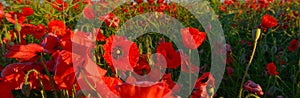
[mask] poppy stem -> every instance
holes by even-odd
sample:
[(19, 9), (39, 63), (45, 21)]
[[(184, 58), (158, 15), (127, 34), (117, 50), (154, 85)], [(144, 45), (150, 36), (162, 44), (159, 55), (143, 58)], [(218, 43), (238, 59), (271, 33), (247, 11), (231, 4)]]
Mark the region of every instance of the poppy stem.
[[(191, 69), (192, 71), (191, 67), (190, 66), (192, 64), (188, 64), (188, 66), (189, 68), (190, 67), (189, 69), (188, 67), (188, 70), (190, 72), (189, 75), (189, 83), (190, 81), (189, 86), (189, 93), (192, 93), (192, 88), (193, 90), (192, 84), (193, 86), (192, 80), (192, 78), (191, 73), (192, 73)], [(189, 57), (191, 57), (192, 51), (191, 49), (188, 50), (189, 54)], [(190, 62), (189, 60), (188, 62)]]
[(255, 97), (256, 98), (260, 98), (260, 97), (254, 94), (249, 94), (244, 98), (250, 98)]
[(18, 34), (18, 39), (20, 45), (21, 43), (21, 33), (20, 32), (22, 27), (21, 26), (18, 22), (18, 20), (17, 15), (14, 16), (16, 21), (15, 27)]
[(55, 98), (58, 98), (57, 93), (55, 89), (54, 82), (53, 84), (53, 79), (49, 71), (48, 70), (47, 65), (46, 67), (44, 60), (43, 59), (43, 55), (41, 52), (41, 58), (40, 58), (43, 66), (45, 70), (48, 77), (49, 77), (50, 83), (51, 86), (53, 91), (54, 91), (54, 94)]
[(72, 98), (75, 98), (76, 90), (76, 84), (73, 85), (72, 94)]
[(270, 75), (268, 81), (267, 85), (267, 89), (269, 89), (271, 78), (271, 77)]
[(245, 73), (244, 73), (240, 87), (239, 96), (239, 98), (242, 98), (242, 94), (244, 82), (246, 77), (248, 73), (248, 71), (252, 62), (256, 49), (257, 45), (257, 42), (260, 36), (261, 30), (262, 29), (257, 29), (256, 32), (255, 40), (254, 41), (254, 45), (253, 49), (252, 54), (248, 63), (246, 67)]
[(84, 80), (87, 84), (94, 92), (94, 94), (95, 92), (98, 98), (103, 98), (101, 96), (91, 84), (87, 79), (86, 75), (84, 74), (83, 70), (80, 70), (80, 71), (82, 74)]
[[(39, 75), (39, 72), (37, 71), (38, 70), (32, 69), (30, 70), (26, 73), (24, 85), (29, 85), (28, 80), (30, 73), (35, 72), (33, 73), (37, 74), (39, 82), (40, 82), (41, 90), (41, 92), (42, 98), (46, 98), (45, 95), (44, 91), (44, 87)], [(22, 89), (24, 89), (23, 87)], [(30, 89), (29, 88), (29, 90), (30, 90)], [(22, 91), (23, 93), (23, 90)], [(26, 92), (27, 92), (27, 91), (26, 90)]]

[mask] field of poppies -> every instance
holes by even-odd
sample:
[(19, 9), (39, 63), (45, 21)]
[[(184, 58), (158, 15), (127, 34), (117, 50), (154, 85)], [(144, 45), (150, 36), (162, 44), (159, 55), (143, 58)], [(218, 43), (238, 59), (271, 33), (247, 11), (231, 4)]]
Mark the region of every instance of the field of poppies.
[[(113, 98), (117, 97), (126, 98), (159, 98), (163, 97), (172, 98), (261, 98), (300, 98), (300, 0), (225, 0), (221, 2), (217, 0), (203, 0), (199, 5), (195, 5), (196, 0), (101, 0), (97, 1), (89, 0), (5, 0), (0, 3), (0, 56), (0, 97), (5, 98)], [(210, 20), (220, 24), (220, 26), (196, 20), (199, 18), (189, 9), (193, 9), (200, 15), (211, 15)], [(224, 43), (212, 43), (213, 40), (223, 40), (212, 37), (216, 34), (224, 35)], [(217, 63), (213, 63), (216, 55), (225, 58)], [(150, 30), (144, 34), (136, 33), (146, 29)], [(182, 26), (174, 26), (175, 22), (180, 22)], [(219, 26), (223, 30), (219, 32), (215, 31)], [(211, 71), (216, 69), (218, 73)], [(134, 21), (136, 17), (142, 16)], [(196, 8), (207, 9), (202, 10)]]

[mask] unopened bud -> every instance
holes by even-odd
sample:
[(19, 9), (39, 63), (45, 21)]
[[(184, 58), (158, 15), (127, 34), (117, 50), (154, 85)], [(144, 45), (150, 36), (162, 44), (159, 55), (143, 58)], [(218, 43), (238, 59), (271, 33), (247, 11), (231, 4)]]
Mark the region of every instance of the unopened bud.
[(22, 87), (21, 91), (24, 96), (29, 97), (30, 93), (30, 85), (28, 83), (24, 83), (22, 86)]

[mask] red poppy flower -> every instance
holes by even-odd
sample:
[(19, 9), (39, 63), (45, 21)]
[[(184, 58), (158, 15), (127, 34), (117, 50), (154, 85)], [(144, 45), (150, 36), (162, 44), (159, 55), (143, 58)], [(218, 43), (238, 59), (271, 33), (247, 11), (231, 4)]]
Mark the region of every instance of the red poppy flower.
[(225, 0), (224, 3), (225, 5), (229, 5), (234, 4), (234, 1), (232, 0)]
[(165, 1), (163, 0), (157, 0), (157, 3), (163, 3)]
[(1, 2), (0, 5), (0, 19), (1, 21), (4, 15), (4, 10)]
[(164, 74), (161, 80), (161, 82), (163, 82), (167, 84), (168, 84), (169, 89), (173, 89), (173, 92), (178, 92), (180, 89), (178, 85), (176, 85), (176, 82), (174, 82), (170, 73), (166, 74)]
[(225, 6), (223, 5), (221, 5), (219, 9), (219, 10), (223, 12), (227, 12), (227, 10)]
[(118, 28), (118, 25), (120, 21), (118, 17), (115, 17), (113, 13), (109, 13), (109, 14), (102, 16), (98, 17), (98, 19), (105, 22), (107, 26), (112, 27), (114, 27)]
[(30, 66), (34, 63), (29, 63), (31, 62), (27, 63), (13, 63), (5, 66), (5, 67), (1, 72), (1, 76), (4, 77), (8, 76), (12, 74), (22, 72), (27, 71), (31, 69), (31, 67)]
[[(6, 20), (14, 24), (16, 24), (16, 20), (17, 21), (19, 21), (17, 22), (21, 24), (25, 22), (26, 18), (25, 16), (17, 12), (9, 12), (5, 14)], [(17, 20), (16, 19), (17, 17)]]
[(107, 71), (99, 67), (92, 58), (91, 54), (87, 53), (88, 54), (84, 56), (80, 56), (73, 53), (72, 55), (73, 55), (72, 59), (74, 62), (73, 61), (73, 66), (75, 69), (76, 74), (78, 74), (78, 72), (83, 71), (85, 72), (85, 75), (90, 76), (96, 76), (97, 78), (104, 77), (106, 75)]
[(84, 17), (90, 20), (93, 20), (95, 17), (95, 13), (94, 13), (92, 8), (88, 7), (85, 7), (83, 10)]
[(5, 54), (5, 57), (10, 58), (15, 58), (20, 61), (22, 62), (23, 61), (33, 61), (37, 59), (39, 55), (37, 54), (43, 52), (44, 48), (43, 50), (43, 47), (37, 44), (29, 44), (27, 45), (17, 45), (13, 46), (9, 49), (8, 53)]
[(24, 7), (22, 10), (22, 15), (27, 16), (29, 16), (33, 14), (34, 12), (32, 8), (30, 7)]
[(275, 18), (272, 16), (267, 14), (262, 17), (261, 26), (265, 28), (271, 28), (277, 26), (278, 23), (277, 22), (276, 18)]
[[(139, 52), (138, 48), (136, 44), (128, 40), (124, 37), (112, 35), (106, 39), (106, 43), (104, 46), (104, 50), (105, 52), (103, 57), (112, 68), (118, 68), (124, 71), (126, 70), (130, 70), (135, 67), (137, 63), (139, 58)], [(131, 66), (132, 68), (129, 67)]]
[(168, 42), (163, 42), (161, 43), (160, 43), (158, 47), (156, 49), (156, 53), (158, 53), (163, 56), (158, 56), (157, 59), (157, 65), (164, 64), (166, 60), (167, 64), (167, 68), (176, 68), (181, 64), (180, 53), (173, 48), (172, 43)]
[(233, 70), (234, 70), (232, 67), (228, 66), (226, 67), (227, 75), (230, 76), (233, 74)]
[(134, 72), (135, 72), (140, 75), (144, 75), (149, 73), (151, 70), (151, 69), (147, 60), (147, 58), (144, 54), (143, 56), (139, 58), (139, 60), (137, 64), (134, 68)]
[(152, 3), (156, 0), (147, 0), (148, 3)]
[[(31, 34), (35, 29), (35, 26), (31, 24), (23, 24), (22, 23), (21, 28), (20, 35), (21, 33), (20, 37), (23, 39), (25, 39), (27, 35), (27, 34)], [(18, 35), (16, 36), (20, 36), (19, 35), (17, 32)]]
[(75, 82), (75, 73), (73, 67), (68, 67), (62, 68), (63, 65), (59, 65), (61, 66), (56, 67), (54, 78), (54, 80), (57, 85), (59, 89), (63, 89), (70, 90), (72, 89), (73, 85)]
[(167, 84), (159, 82), (160, 83), (156, 83), (144, 81), (142, 82), (138, 82), (133, 85), (129, 84), (126, 84), (126, 83), (119, 86), (118, 86), (117, 90), (119, 93), (121, 98), (160, 98), (168, 96), (168, 93), (171, 93), (170, 89), (169, 89)]
[(133, 0), (138, 3), (141, 3), (145, 0)]
[(212, 75), (208, 72), (204, 73), (201, 77), (198, 78), (194, 87), (194, 90), (191, 95), (191, 98), (207, 98), (211, 95), (208, 94), (208, 88), (214, 88), (214, 79)]
[(23, 72), (17, 72), (19, 73), (14, 73), (9, 75), (2, 78), (3, 80), (2, 81), (7, 83), (7, 85), (12, 89), (10, 90), (15, 89), (21, 89), (22, 87), (22, 83), (24, 82), (25, 78), (25, 73)]
[(60, 37), (65, 35), (66, 34), (65, 29), (66, 31), (66, 26), (63, 21), (59, 20), (53, 20), (49, 22), (48, 25), (48, 29), (49, 33), (53, 33)]
[(273, 2), (269, 0), (258, 0), (258, 4), (260, 8), (265, 8), (269, 7), (269, 2)]
[[(102, 79), (104, 82), (106, 87), (107, 86), (110, 90), (110, 92), (111, 90), (114, 94), (119, 95), (119, 93), (116, 89), (117, 86), (122, 84), (124, 82), (118, 78), (114, 77), (103, 77)], [(108, 93), (104, 95), (110, 95)]]
[(72, 51), (72, 43), (71, 38), (73, 38), (74, 34), (75, 33), (71, 30), (67, 29), (66, 32), (67, 33), (63, 36), (62, 37), (60, 40), (60, 44), (62, 48), (62, 50), (71, 51)]
[(171, 3), (168, 5), (167, 6), (168, 11), (171, 13), (172, 12), (176, 12), (177, 11), (177, 7), (176, 9), (177, 5), (174, 3), (175, 2)]
[(100, 28), (95, 28), (94, 30), (94, 34), (96, 34), (97, 38), (96, 36), (96, 41), (105, 41), (105, 38), (104, 33), (103, 35)]
[(275, 75), (280, 74), (276, 71), (276, 67), (274, 63), (272, 62), (268, 64), (267, 65), (267, 70), (270, 75)]
[(50, 53), (52, 53), (59, 49), (60, 41), (59, 43), (59, 38), (55, 35), (52, 33), (48, 33), (45, 37), (40, 43), (41, 47), (42, 45), (45, 50), (45, 52)]
[(25, 38), (27, 34), (33, 35), (36, 39), (40, 39), (43, 35), (44, 37), (44, 35), (46, 31), (46, 27), (44, 25), (40, 24), (37, 26), (30, 24), (22, 24), (21, 28), (22, 26), (22, 28), (20, 32), (21, 33), (21, 37), (24, 38)]
[(157, 10), (157, 12), (164, 12), (166, 10), (167, 6), (166, 4), (160, 4)]
[(53, 8), (58, 10), (62, 12), (64, 10), (68, 7), (68, 4), (62, 0), (54, 0), (56, 1), (52, 2), (52, 6)]
[(40, 78), (43, 84), (44, 91), (45, 90), (52, 90), (52, 88), (50, 84), (50, 79), (47, 75), (39, 73), (39, 75), (38, 75), (35, 73), (30, 73), (29, 75), (28, 82), (30, 86), (30, 89), (35, 89), (39, 90), (41, 88), (40, 81), (38, 78)]
[(0, 83), (0, 87), (1, 89), (0, 90), (1, 94), (2, 92), (1, 97), (6, 98), (14, 98), (14, 97), (11, 90), (13, 89), (7, 84), (9, 83), (1, 82)]
[(45, 26), (42, 24), (40, 24), (35, 27), (35, 31), (32, 35), (37, 39), (39, 39), (43, 36), (45, 35), (46, 31), (47, 31)]
[(261, 96), (264, 94), (260, 85), (253, 82), (254, 81), (248, 80), (244, 85), (244, 89), (245, 89), (253, 93), (255, 93)]
[(295, 39), (293, 39), (290, 43), (289, 47), (288, 45), (288, 50), (291, 51), (295, 51), (299, 46), (298, 45), (298, 41)]
[(182, 39), (183, 43), (186, 48), (195, 49), (196, 49), (202, 44), (206, 37), (206, 34), (204, 32), (200, 32), (198, 29), (194, 28), (188, 27), (189, 28), (181, 29)]
[(57, 59), (56, 61), (56, 65), (54, 67), (55, 71), (54, 76), (55, 83), (57, 84), (58, 88), (63, 89), (71, 90), (73, 86), (73, 85), (75, 82), (75, 74), (74, 69), (72, 65), (72, 53), (67, 51), (63, 51), (65, 50), (61, 51), (60, 55)]
[(139, 12), (141, 14), (145, 13), (144, 12), (144, 7), (142, 6), (138, 6), (140, 7), (136, 9), (138, 13)]

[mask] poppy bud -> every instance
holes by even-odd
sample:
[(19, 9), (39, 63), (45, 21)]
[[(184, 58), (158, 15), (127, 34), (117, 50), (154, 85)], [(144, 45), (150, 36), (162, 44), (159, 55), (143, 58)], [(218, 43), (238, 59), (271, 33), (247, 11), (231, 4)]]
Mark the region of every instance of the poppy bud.
[(30, 87), (29, 83), (24, 83), (22, 86), (22, 87), (21, 91), (24, 96), (29, 97), (30, 93)]
[(214, 88), (212, 87), (211, 86), (208, 90), (208, 94), (211, 96), (214, 96)]
[(256, 42), (259, 38), (261, 33), (261, 29), (255, 29), (257, 30), (253, 30), (252, 33), (252, 37)]
[(15, 26), (15, 28), (17, 31), (18, 32), (22, 31), (21, 30), (21, 25), (17, 23)]

